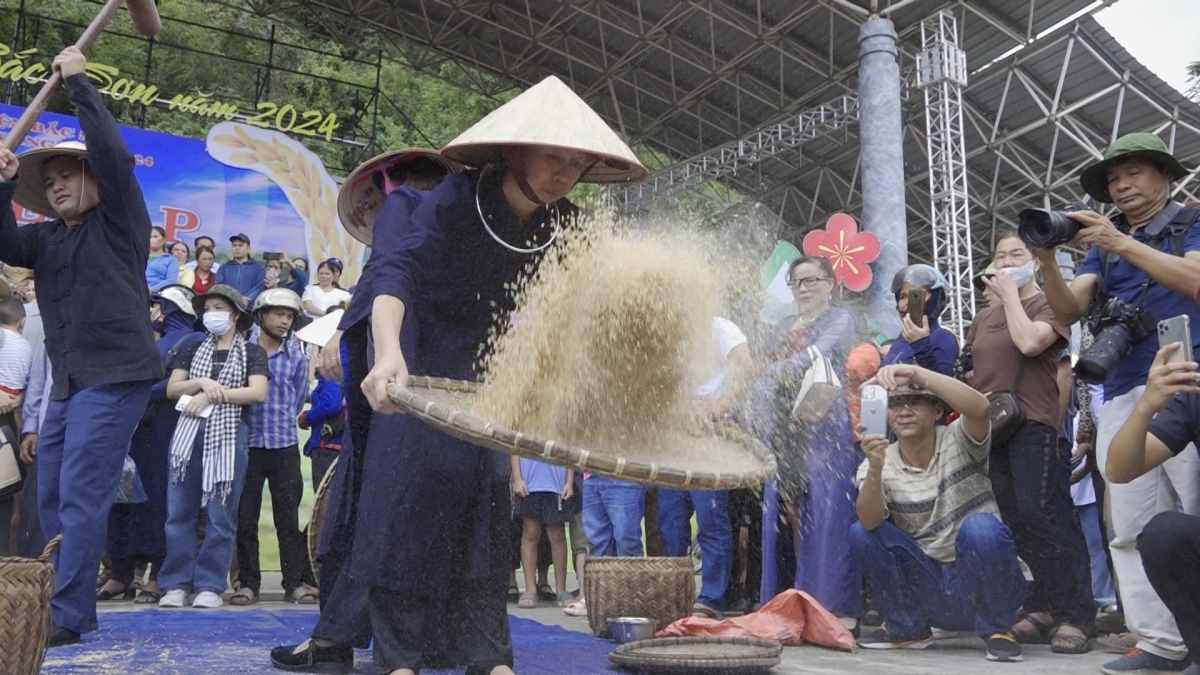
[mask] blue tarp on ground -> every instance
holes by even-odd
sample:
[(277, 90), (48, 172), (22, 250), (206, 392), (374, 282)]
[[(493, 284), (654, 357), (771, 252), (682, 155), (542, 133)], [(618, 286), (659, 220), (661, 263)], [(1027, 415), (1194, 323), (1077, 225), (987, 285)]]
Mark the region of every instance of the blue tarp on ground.
[[(254, 609), (246, 610), (169, 610), (147, 609), (139, 611), (105, 612), (100, 615), (101, 631), (86, 636), (83, 644), (50, 650), (42, 670), (43, 675), (260, 675), (281, 673), (269, 664), (269, 650), (277, 645), (299, 642), (307, 638), (316, 620), (315, 611)], [(607, 655), (615, 646), (612, 642), (525, 619), (510, 617), (517, 672), (521, 675), (590, 675), (611, 672)], [(357, 651), (355, 673), (377, 673), (369, 651)], [(422, 671), (427, 674), (443, 671)]]

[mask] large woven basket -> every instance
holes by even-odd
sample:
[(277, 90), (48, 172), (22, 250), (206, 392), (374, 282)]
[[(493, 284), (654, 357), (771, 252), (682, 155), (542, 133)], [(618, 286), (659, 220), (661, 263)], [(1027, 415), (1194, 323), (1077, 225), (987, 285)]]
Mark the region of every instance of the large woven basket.
[(485, 447), (559, 465), (573, 466), (589, 471), (630, 481), (672, 487), (702, 490), (723, 490), (758, 485), (775, 475), (776, 467), (774, 455), (752, 438), (731, 425), (726, 425), (710, 436), (695, 437), (696, 445), (708, 448), (714, 465), (721, 459), (737, 458), (740, 469), (732, 471), (720, 472), (672, 467), (636, 456), (637, 452), (623, 451), (625, 456), (618, 456), (614, 451), (582, 447), (537, 437), (473, 415), (470, 406), (479, 386), (471, 382), (438, 378), (410, 377), (406, 388), (391, 383), (388, 388), (389, 397), (407, 413), (454, 437)]
[(317, 488), (314, 497), (307, 529), (307, 548), (314, 577), (319, 579), (320, 573), (320, 565), (318, 561), (318, 554), (326, 515), (328, 508), (328, 496), (331, 491), (331, 486), (336, 469), (338, 458), (335, 458), (327, 470)]
[(677, 620), (691, 615), (696, 595), (693, 563), (690, 558), (646, 557), (589, 557), (585, 566), (584, 585), (589, 624), (596, 637), (606, 638), (611, 636), (607, 620), (616, 617), (642, 617), (656, 619), (660, 628)]
[(710, 672), (722, 675), (746, 675), (765, 672), (781, 662), (782, 644), (757, 639), (738, 637), (701, 637), (666, 638), (638, 641), (622, 645), (610, 654), (610, 661), (626, 669), (664, 673), (683, 673), (688, 674)]
[(50, 602), (55, 589), (55, 576), (51, 556), (61, 541), (61, 534), (47, 544), (41, 556), (37, 559), (10, 557), (0, 558), (0, 673), (7, 675), (35, 675), (39, 672), (45, 656), (50, 635)]

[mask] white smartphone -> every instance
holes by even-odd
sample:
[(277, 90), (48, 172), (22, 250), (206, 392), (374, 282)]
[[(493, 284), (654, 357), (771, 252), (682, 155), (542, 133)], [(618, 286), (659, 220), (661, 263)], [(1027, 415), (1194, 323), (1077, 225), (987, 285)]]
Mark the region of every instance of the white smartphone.
[(1192, 341), (1190, 333), (1190, 319), (1188, 315), (1182, 314), (1159, 322), (1158, 327), (1159, 344), (1160, 348), (1172, 343), (1178, 342), (1181, 346), (1168, 357), (1168, 363), (1189, 362), (1193, 360), (1193, 354)]
[[(175, 406), (177, 411), (182, 412), (193, 398), (191, 395), (182, 395)], [(215, 408), (211, 403), (200, 412), (198, 416), (206, 419), (211, 415)]]
[(861, 392), (862, 398), (860, 421), (863, 435), (873, 434), (886, 435), (888, 428), (888, 395), (886, 389), (877, 385), (864, 385)]

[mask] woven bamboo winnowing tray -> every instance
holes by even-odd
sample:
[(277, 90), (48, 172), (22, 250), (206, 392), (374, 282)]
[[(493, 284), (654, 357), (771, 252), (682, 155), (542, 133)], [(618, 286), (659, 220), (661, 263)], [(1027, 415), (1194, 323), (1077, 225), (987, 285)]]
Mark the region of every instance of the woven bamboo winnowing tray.
[(50, 602), (55, 589), (55, 576), (51, 556), (61, 541), (61, 534), (49, 542), (40, 557), (35, 559), (11, 557), (0, 558), (0, 674), (33, 675), (39, 672), (45, 656), (50, 635)]
[(327, 470), (315, 492), (307, 530), (307, 548), (314, 577), (319, 579), (320, 567), (318, 555), (325, 518), (328, 510), (328, 496), (331, 490), (331, 485), (336, 470), (338, 458), (335, 458)]
[(622, 668), (664, 673), (683, 673), (687, 674), (711, 672), (723, 675), (746, 675), (765, 672), (781, 662), (782, 644), (752, 638), (696, 636), (692, 637), (653, 639), (623, 644), (610, 654), (610, 660)]
[(686, 469), (670, 465), (672, 457), (649, 460), (630, 449), (585, 448), (519, 431), (475, 415), (469, 410), (479, 385), (466, 381), (413, 376), (404, 388), (394, 383), (388, 386), (389, 397), (404, 411), (451, 436), (485, 447), (559, 465), (571, 466), (624, 480), (663, 486), (699, 490), (725, 490), (759, 485), (776, 474), (775, 456), (751, 437), (728, 424), (709, 435), (689, 437), (688, 443), (695, 448), (704, 447), (706, 458), (735, 459), (736, 469), (720, 472), (705, 469), (718, 462), (700, 463)]
[(691, 615), (696, 596), (694, 569), (691, 558), (643, 557), (589, 557), (585, 566), (584, 583), (589, 625), (597, 637), (607, 638), (611, 636), (607, 620), (616, 617), (643, 617), (657, 620), (660, 628), (677, 620)]

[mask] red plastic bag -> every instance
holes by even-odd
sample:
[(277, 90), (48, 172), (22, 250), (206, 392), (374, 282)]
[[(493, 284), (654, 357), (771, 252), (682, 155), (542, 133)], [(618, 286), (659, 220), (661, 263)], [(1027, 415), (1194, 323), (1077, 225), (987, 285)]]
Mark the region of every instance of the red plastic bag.
[(840, 620), (825, 609), (807, 593), (795, 590), (788, 590), (779, 594), (756, 612), (719, 621), (703, 617), (689, 617), (676, 621), (656, 633), (656, 637), (715, 636), (729, 636), (755, 638), (777, 642), (787, 646), (797, 646), (807, 643), (845, 651), (854, 651), (855, 645), (853, 636)]

